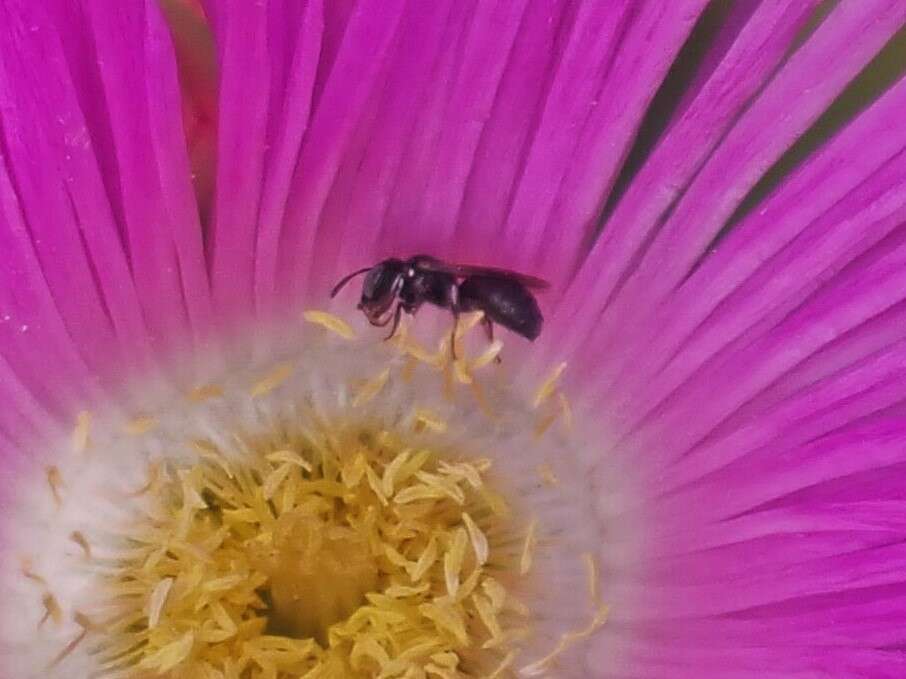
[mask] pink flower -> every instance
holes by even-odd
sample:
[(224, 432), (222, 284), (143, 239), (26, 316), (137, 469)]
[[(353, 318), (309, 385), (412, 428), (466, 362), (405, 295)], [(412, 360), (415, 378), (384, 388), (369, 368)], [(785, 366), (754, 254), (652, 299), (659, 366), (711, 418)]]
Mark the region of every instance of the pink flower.
[[(777, 2), (357, 2), (212, 0), (202, 3), (212, 32), (219, 86), (207, 89), (202, 24), (168, 23), (157, 4), (5, 0), (0, 5), (0, 448), (3, 459), (0, 577), (0, 661), (4, 679), (32, 677), (506, 677), (898, 677), (906, 675), (906, 527), (904, 523), (906, 311), (905, 1)], [(547, 318), (533, 345), (500, 327), (492, 344), (463, 317), (453, 361), (448, 310), (425, 307), (387, 344), (355, 308), (353, 285), (331, 302), (330, 286), (351, 270), (418, 253), (543, 276), (553, 287), (537, 295)], [(170, 20), (186, 8), (169, 2)]]

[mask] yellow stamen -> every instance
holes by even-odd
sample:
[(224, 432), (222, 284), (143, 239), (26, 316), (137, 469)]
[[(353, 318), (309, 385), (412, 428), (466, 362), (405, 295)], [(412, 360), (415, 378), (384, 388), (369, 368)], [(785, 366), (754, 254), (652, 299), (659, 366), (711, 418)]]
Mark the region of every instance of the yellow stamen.
[(135, 436), (142, 435), (151, 431), (157, 426), (157, 422), (156, 418), (145, 416), (139, 416), (128, 421), (124, 427), (125, 433)]
[(537, 524), (537, 519), (533, 519), (529, 525), (520, 560), (520, 574), (525, 575), (530, 571), (533, 563), (534, 552), (537, 542), (536, 534)]
[(385, 368), (376, 376), (364, 384), (355, 395), (352, 402), (353, 407), (359, 407), (368, 403), (380, 393), (389, 380), (390, 372), (390, 368)]
[(73, 541), (81, 547), (86, 557), (90, 559), (92, 555), (90, 545), (84, 535), (84, 534), (79, 531), (75, 531), (69, 536)]
[(90, 441), (91, 415), (90, 411), (80, 411), (77, 416), (76, 423), (72, 436), (72, 445), (75, 452), (80, 453), (84, 452), (88, 447)]
[(199, 403), (222, 396), (224, 392), (221, 386), (214, 384), (207, 384), (194, 387), (189, 393), (187, 397), (191, 402)]
[(251, 397), (259, 397), (268, 394), (281, 385), (291, 376), (295, 366), (290, 362), (282, 362), (273, 368), (273, 370), (264, 376), (251, 387)]
[(533, 401), (533, 407), (537, 408), (555, 392), (557, 383), (567, 366), (567, 362), (563, 362), (558, 365), (537, 389)]
[(46, 469), (46, 475), (47, 481), (56, 505), (59, 506), (62, 504), (61, 490), (65, 485), (61, 474), (59, 470), (56, 466), (51, 466)]
[(346, 339), (351, 340), (355, 339), (356, 335), (352, 327), (341, 318), (332, 314), (326, 312), (315, 310), (308, 310), (303, 313), (304, 319), (313, 324), (321, 326)]
[(595, 558), (591, 553), (586, 553), (582, 555), (583, 562), (585, 563), (587, 575), (587, 584), (589, 593), (589, 597), (591, 601), (597, 604), (599, 602), (598, 583), (598, 570)]
[[(537, 627), (531, 610), (511, 592), (529, 592), (544, 569), (532, 567), (539, 556), (539, 520), (520, 523), (492, 480), (490, 459), (460, 458), (432, 445), (456, 424), (444, 417), (460, 405), (459, 384), (468, 384), (475, 400), (496, 427), (511, 410), (492, 413), (479, 372), (499, 357), (503, 342), (482, 343), (477, 358), (468, 354), (478, 341), (461, 341), (481, 322), (482, 313), (464, 315), (455, 333), (457, 359), (451, 359), (449, 331), (434, 354), (419, 346), (404, 325), (390, 345), (398, 355), (369, 380), (339, 389), (339, 403), (347, 392), (355, 409), (374, 401), (394, 407), (399, 383), (390, 379), (414, 380), (418, 369), (434, 380), (439, 372), (450, 404), (421, 403), (391, 412), (392, 428), (363, 408), (346, 421), (314, 399), (293, 401), (289, 420), (280, 419), (273, 431), (251, 432), (241, 428), (175, 444), (183, 448), (166, 461), (149, 466), (148, 483), (138, 493), (145, 514), (137, 518), (115, 560), (95, 555), (81, 532), (70, 534), (104, 582), (100, 609), (116, 611), (115, 617), (92, 624), (79, 613), (73, 614), (84, 631), (57, 656), (65, 659), (90, 633), (91, 651), (101, 674), (120, 677), (165, 676), (171, 679), (362, 679), (511, 678)], [(572, 410), (556, 384), (566, 366), (562, 363), (535, 393), (535, 407), (551, 401), (543, 412), (570, 423)], [(519, 672), (545, 674), (556, 657), (602, 624), (607, 610), (599, 607), (588, 627), (563, 634), (552, 652)], [(291, 378), (296, 364), (284, 361), (252, 384), (245, 401), (270, 395)], [(310, 309), (304, 319), (352, 342), (356, 334), (342, 318)], [(120, 426), (120, 431), (139, 436), (158, 426), (158, 419), (142, 415)], [(597, 567), (592, 554), (584, 554), (590, 599), (598, 605)], [(209, 383), (186, 395), (193, 403), (223, 395), (223, 388)], [(44, 595), (45, 618), (60, 624), (64, 612), (50, 593)], [(52, 466), (46, 478), (58, 504), (62, 504), (63, 476)], [(88, 412), (73, 433), (73, 447), (88, 447)], [(546, 463), (536, 468), (541, 479), (553, 488), (560, 480)], [(269, 400), (255, 404), (255, 413), (270, 418)], [(23, 571), (47, 593), (44, 580)]]
[(553, 661), (576, 643), (587, 638), (605, 623), (609, 610), (607, 606), (602, 606), (595, 613), (591, 621), (585, 628), (563, 634), (555, 648), (547, 655), (535, 662), (520, 669), (519, 674), (525, 676), (538, 676), (544, 674), (551, 663)]
[(551, 487), (555, 487), (559, 485), (560, 481), (553, 469), (548, 463), (543, 463), (538, 465), (536, 469), (540, 477), (545, 484)]
[(427, 409), (420, 408), (415, 411), (414, 418), (414, 423), (413, 427), (416, 432), (421, 432), (427, 429), (435, 433), (444, 433), (447, 429), (447, 423), (435, 414)]

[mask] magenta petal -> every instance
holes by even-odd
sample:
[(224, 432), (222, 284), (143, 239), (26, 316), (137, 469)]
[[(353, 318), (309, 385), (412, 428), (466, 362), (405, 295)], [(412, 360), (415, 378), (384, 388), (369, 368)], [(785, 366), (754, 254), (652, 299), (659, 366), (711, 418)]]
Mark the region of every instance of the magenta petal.
[(208, 234), (213, 298), (220, 310), (241, 313), (251, 311), (257, 217), (263, 174), (268, 107), (270, 95), (270, 68), (267, 44), (267, 13), (265, 4), (237, 0), (226, 3), (219, 33), (220, 77), (216, 195), (212, 225)]
[(512, 0), (504, 3), (477, 3), (470, 19), (471, 23), (462, 39), (461, 52), (456, 68), (456, 76), (446, 89), (442, 119), (429, 173), (419, 183), (420, 191), (411, 203), (404, 205), (397, 211), (391, 210), (391, 226), (398, 228), (407, 223), (421, 223), (428, 228), (416, 231), (406, 228), (406, 238), (398, 237), (394, 239), (404, 249), (418, 251), (436, 243), (447, 243), (455, 233), (456, 219), (483, 127), (494, 105), (527, 4), (525, 0)]
[[(656, 239), (634, 277), (648, 281), (644, 294), (630, 281), (622, 294), (640, 293), (634, 304), (657, 299), (679, 281), (735, 208), (743, 194), (780, 155), (818, 116), (862, 66), (870, 60), (906, 19), (906, 5), (888, 0), (871, 1), (840, 5), (799, 51), (795, 53), (742, 117), (693, 183)], [(733, 176), (733, 191), (725, 190), (727, 179)], [(656, 287), (648, 285), (656, 269)], [(764, 125), (765, 120), (778, 120), (777, 125)], [(851, 40), (856, 33), (860, 40)]]
[[(723, 29), (726, 35), (711, 51), (693, 88), (688, 92), (668, 131), (637, 174), (608, 220), (618, 228), (605, 228), (589, 254), (589, 261), (599, 261), (604, 265), (584, 267), (558, 308), (557, 317), (571, 323), (583, 302), (603, 305), (634, 260), (634, 255), (670, 206), (676, 200), (758, 90), (765, 85), (785, 56), (802, 20), (809, 16), (807, 3), (761, 3), (741, 28), (731, 25)], [(751, 3), (735, 3), (741, 9)], [(581, 335), (584, 327), (578, 327), (577, 334)]]
[(452, 32), (464, 23), (463, 16), (453, 15), (453, 2), (412, 5), (401, 20), (392, 57), (386, 68), (384, 86), (375, 88), (327, 200), (322, 217), (324, 228), (319, 229), (317, 246), (319, 255), (312, 268), (312, 280), (323, 282), (325, 289), (334, 282), (339, 272), (358, 268), (394, 251), (391, 239), (395, 229), (383, 230), (386, 213), (390, 207), (416, 120), (423, 111), (425, 101), (435, 89), (436, 68)]
[(259, 253), (262, 285), (269, 287), (269, 281), (275, 281), (276, 290), (298, 291), (302, 289), (314, 256), (314, 239), (323, 206), (345, 150), (373, 87), (386, 60), (401, 13), (401, 1), (382, 3), (381, 12), (374, 13), (358, 10), (352, 13), (335, 61), (326, 80), (301, 148), (281, 232), (266, 239), (270, 249)]
[[(133, 359), (140, 361), (147, 348), (147, 336), (137, 297), (96, 162), (89, 133), (77, 101), (57, 35), (41, 10), (27, 2), (27, 8), (0, 8), (0, 52), (0, 97), (17, 105), (3, 107), (2, 120), (6, 160), (45, 276), (68, 328), (81, 351), (98, 367), (107, 364), (107, 352), (115, 346), (114, 333), (130, 348)], [(30, 64), (37, 61), (43, 62), (42, 78), (34, 78)], [(74, 287), (82, 292), (77, 298), (70, 294)], [(43, 161), (57, 158), (55, 165)]]
[[(297, 32), (284, 40), (285, 53), (282, 60), (287, 62), (284, 86), (272, 88), (273, 95), (266, 172), (258, 217), (254, 287), (256, 309), (264, 311), (271, 306), (275, 283), (273, 276), (280, 236), (280, 228), (284, 215), (301, 142), (308, 125), (324, 22), (322, 0), (312, 0), (305, 7), (299, 22)], [(276, 64), (282, 61), (275, 53), (272, 63)], [(278, 22), (281, 16), (275, 12), (273, 16)]]
[[(187, 324), (200, 332), (210, 321), (207, 276), (202, 256), (200, 230), (184, 146), (177, 142), (184, 138), (179, 100), (173, 95), (177, 88), (174, 58), (167, 31), (157, 7), (152, 2), (145, 8), (135, 4), (119, 13), (92, 11), (91, 18), (98, 67), (108, 109), (119, 194), (113, 196), (118, 205), (135, 287), (150, 329), (156, 337), (174, 339), (184, 334)], [(146, 83), (146, 92), (135, 93), (135, 82)]]
[[(585, 294), (586, 304), (580, 318), (596, 318), (592, 309), (604, 309), (601, 321), (609, 338), (618, 330), (622, 333), (655, 302), (659, 301), (680, 281), (749, 190), (763, 173), (816, 118), (859, 70), (870, 60), (906, 19), (906, 5), (888, 0), (874, 1), (839, 5), (817, 29), (815, 33), (786, 63), (737, 122), (685, 192), (639, 264), (609, 306), (611, 280), (606, 279)], [(593, 256), (584, 262), (589, 274), (612, 265)], [(583, 337), (588, 329), (580, 326), (576, 331)], [(642, 253), (630, 252), (628, 256), (636, 260)], [(598, 335), (594, 343), (600, 347), (604, 338)], [(583, 285), (581, 275), (574, 285)], [(768, 126), (764, 121), (779, 121)]]
[[(544, 236), (555, 242), (565, 238), (575, 244), (578, 239), (562, 233), (567, 227), (584, 230), (587, 224), (581, 217), (567, 222), (554, 223), (552, 214), (557, 202), (580, 201), (589, 208), (588, 219), (603, 199), (602, 190), (609, 186), (640, 122), (640, 115), (653, 96), (656, 85), (661, 81), (705, 3), (695, 0), (681, 2), (631, 4), (623, 25), (616, 13), (610, 15), (617, 23), (605, 22), (605, 30), (588, 36), (593, 40), (610, 36), (620, 41), (613, 56), (600, 61), (599, 68), (603, 77), (600, 88), (574, 100), (571, 94), (570, 78), (580, 76), (575, 60), (585, 60), (581, 50), (574, 53), (572, 61), (564, 61), (563, 79), (552, 83), (552, 98), (541, 119), (507, 219), (505, 235), (518, 239), (517, 262), (524, 266), (530, 262), (552, 272), (561, 262), (552, 262), (543, 255), (549, 250)], [(578, 193), (572, 184), (581, 175), (582, 188), (593, 193)], [(598, 54), (609, 56), (608, 45), (605, 41), (598, 49), (608, 50)], [(649, 38), (656, 48), (649, 48)], [(564, 255), (571, 258), (573, 251)]]
[[(891, 129), (891, 118), (906, 102), (906, 81), (895, 88), (840, 135), (801, 172), (796, 174), (760, 211), (746, 220), (671, 298), (675, 302), (658, 313), (642, 332), (648, 335), (649, 356), (644, 365), (636, 365), (627, 379), (639, 383), (658, 370), (657, 385), (646, 387), (646, 398), (657, 400), (662, 385), (672, 380), (674, 388), (709, 356), (782, 303), (788, 309), (795, 307), (823, 280), (827, 280), (851, 260), (901, 224), (906, 201), (901, 188), (906, 177), (906, 133)], [(864, 139), (878, 139), (869, 152), (863, 151)]]

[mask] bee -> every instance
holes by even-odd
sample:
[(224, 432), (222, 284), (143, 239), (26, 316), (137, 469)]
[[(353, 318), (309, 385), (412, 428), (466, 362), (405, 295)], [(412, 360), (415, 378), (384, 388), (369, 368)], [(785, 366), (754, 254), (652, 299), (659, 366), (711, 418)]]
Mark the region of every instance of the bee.
[(388, 258), (372, 266), (354, 271), (339, 281), (331, 291), (331, 298), (335, 297), (354, 277), (365, 274), (361, 295), (357, 308), (363, 312), (371, 325), (381, 327), (392, 324), (387, 340), (396, 333), (402, 312), (414, 315), (424, 303), (451, 310), (454, 318), (454, 336), (459, 315), (465, 312), (482, 311), (484, 324), (489, 340), (493, 340), (493, 327), (496, 323), (532, 341), (539, 336), (544, 320), (532, 291), (550, 287), (545, 280), (508, 270), (486, 267), (452, 264), (427, 255), (417, 255), (408, 259)]

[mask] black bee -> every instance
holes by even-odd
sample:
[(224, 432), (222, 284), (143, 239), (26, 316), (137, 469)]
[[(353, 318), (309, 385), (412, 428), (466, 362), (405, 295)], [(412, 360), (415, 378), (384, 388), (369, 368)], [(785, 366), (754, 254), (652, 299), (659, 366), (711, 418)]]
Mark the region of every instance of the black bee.
[(549, 283), (538, 278), (502, 269), (450, 264), (426, 255), (417, 255), (406, 260), (391, 258), (349, 274), (337, 283), (330, 294), (332, 298), (355, 276), (366, 274), (358, 307), (362, 311), (372, 325), (383, 327), (392, 322), (391, 330), (386, 339), (391, 338), (396, 332), (402, 312), (413, 314), (426, 302), (451, 311), (454, 317), (454, 334), (460, 312), (484, 311), (483, 320), (489, 339), (493, 340), (493, 324), (497, 323), (530, 340), (536, 339), (542, 330), (543, 318), (536, 301), (529, 289), (546, 289)]

